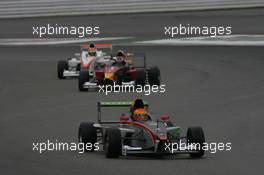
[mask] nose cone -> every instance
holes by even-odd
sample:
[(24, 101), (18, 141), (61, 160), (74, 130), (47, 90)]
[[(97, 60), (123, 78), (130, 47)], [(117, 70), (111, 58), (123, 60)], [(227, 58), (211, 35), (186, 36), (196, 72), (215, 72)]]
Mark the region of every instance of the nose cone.
[(105, 75), (105, 79), (113, 80), (113, 73), (109, 72), (106, 72)]

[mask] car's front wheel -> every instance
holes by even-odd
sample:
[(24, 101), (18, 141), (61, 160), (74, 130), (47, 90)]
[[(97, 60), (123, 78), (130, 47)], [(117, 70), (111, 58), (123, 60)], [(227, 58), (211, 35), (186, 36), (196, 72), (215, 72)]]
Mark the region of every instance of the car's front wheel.
[(204, 154), (204, 149), (202, 148), (205, 142), (205, 138), (203, 130), (201, 127), (189, 127), (187, 131), (187, 141), (188, 145), (192, 145), (193, 147), (197, 147), (192, 151), (196, 151), (190, 153), (190, 156), (196, 158), (202, 157)]
[(137, 70), (136, 73), (136, 77), (135, 84), (138, 85), (144, 86), (146, 83), (146, 71), (143, 69), (139, 70)]
[(148, 79), (149, 83), (152, 87), (152, 85), (157, 85), (159, 86), (161, 82), (161, 78), (160, 71), (158, 67), (153, 67), (149, 69), (148, 72)]
[(58, 61), (57, 66), (57, 75), (59, 79), (65, 79), (65, 76), (63, 74), (64, 70), (68, 70), (68, 65), (67, 61), (63, 60), (59, 60), (61, 61)]
[[(94, 146), (97, 141), (97, 131), (96, 127), (93, 126), (93, 123), (89, 122), (82, 122), (79, 127), (78, 134), (78, 139), (79, 143), (83, 143), (85, 146), (84, 145), (85, 151), (94, 151), (95, 146)], [(87, 150), (86, 144), (90, 144), (92, 148), (89, 150)]]
[(83, 87), (86, 82), (89, 82), (89, 71), (87, 70), (81, 70), (79, 74), (78, 85), (78, 87), (80, 91), (87, 91), (88, 89)]
[(122, 142), (121, 133), (119, 129), (117, 128), (109, 128), (106, 130), (104, 142), (104, 147), (105, 153), (107, 158), (118, 158), (121, 154), (122, 146)]

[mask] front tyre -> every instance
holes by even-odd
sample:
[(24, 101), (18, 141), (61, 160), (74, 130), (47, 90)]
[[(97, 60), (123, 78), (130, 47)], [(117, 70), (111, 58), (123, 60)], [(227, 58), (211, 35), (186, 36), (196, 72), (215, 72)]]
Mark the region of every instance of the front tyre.
[(87, 91), (88, 89), (83, 87), (83, 85), (87, 82), (89, 82), (89, 71), (85, 70), (81, 70), (79, 74), (78, 85), (79, 91)]
[(137, 70), (136, 73), (136, 77), (135, 84), (138, 85), (144, 86), (146, 83), (146, 73), (144, 69), (140, 69), (142, 70)]
[(151, 86), (153, 85), (157, 85), (159, 86), (161, 82), (161, 78), (160, 71), (158, 67), (153, 67), (149, 69), (148, 72), (148, 81)]
[(60, 60), (59, 62), (58, 60), (57, 67), (57, 75), (59, 79), (65, 79), (65, 76), (63, 74), (64, 70), (68, 70), (68, 62), (64, 60)]
[(195, 152), (190, 153), (190, 156), (194, 158), (199, 158), (203, 156), (204, 154), (204, 150), (202, 148), (205, 142), (205, 139), (203, 129), (200, 127), (189, 127), (187, 131), (187, 142), (189, 145), (191, 144), (196, 146), (196, 149), (194, 150), (198, 152)]
[(122, 142), (121, 133), (119, 129), (117, 128), (109, 128), (106, 130), (104, 142), (104, 147), (105, 153), (107, 158), (118, 158), (121, 154), (122, 146)]
[[(79, 127), (78, 134), (78, 139), (79, 143), (83, 143), (85, 146), (84, 145), (85, 151), (90, 151), (90, 152), (94, 151), (95, 147), (96, 146), (94, 146), (97, 141), (97, 130), (93, 125), (93, 123), (89, 122), (82, 122)], [(92, 144), (92, 148), (88, 150), (86, 146), (86, 144)]]

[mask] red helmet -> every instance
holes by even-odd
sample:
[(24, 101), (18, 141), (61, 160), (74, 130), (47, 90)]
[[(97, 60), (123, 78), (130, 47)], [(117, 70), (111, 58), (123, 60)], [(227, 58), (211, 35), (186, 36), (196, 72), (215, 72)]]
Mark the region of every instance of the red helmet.
[(132, 117), (133, 120), (138, 121), (144, 121), (148, 120), (148, 115), (146, 110), (144, 109), (146, 108), (141, 108), (137, 109), (133, 112)]

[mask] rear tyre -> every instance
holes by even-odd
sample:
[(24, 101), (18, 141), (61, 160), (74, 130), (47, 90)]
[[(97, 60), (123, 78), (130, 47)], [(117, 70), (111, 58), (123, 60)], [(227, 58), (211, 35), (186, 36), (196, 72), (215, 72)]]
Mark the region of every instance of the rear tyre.
[(67, 70), (68, 69), (68, 65), (67, 61), (63, 60), (59, 60), (61, 61), (58, 61), (57, 66), (57, 75), (59, 79), (65, 79), (64, 75), (63, 74), (64, 70)]
[(194, 150), (196, 150), (199, 152), (191, 153), (190, 152), (190, 156), (194, 158), (199, 158), (203, 156), (204, 154), (204, 150), (202, 148), (205, 142), (205, 139), (203, 129), (200, 127), (189, 127), (187, 131), (187, 143), (190, 144), (194, 144), (198, 147)]
[(121, 154), (122, 144), (121, 139), (121, 133), (119, 129), (117, 128), (109, 128), (106, 130), (104, 142), (104, 147), (105, 153), (107, 158), (118, 158)]
[(124, 76), (122, 71), (119, 71), (115, 73), (116, 84), (121, 85), (122, 85), (123, 79)]
[(85, 145), (88, 144), (92, 144), (92, 148), (88, 150), (87, 150), (86, 146), (84, 146), (85, 150), (86, 151), (90, 151), (90, 152), (94, 151), (95, 147), (96, 146), (94, 146), (97, 141), (97, 130), (93, 125), (93, 123), (89, 122), (82, 122), (79, 127), (78, 134), (78, 139), (79, 143), (84, 143)]
[(145, 70), (138, 70), (136, 73), (136, 77), (135, 84), (138, 85), (144, 86), (146, 83), (146, 74)]
[(87, 82), (89, 82), (89, 71), (85, 70), (81, 70), (79, 74), (78, 85), (79, 91), (88, 91), (88, 89), (83, 87), (83, 85)]
[(158, 67), (153, 67), (149, 69), (148, 72), (148, 81), (151, 86), (153, 85), (157, 85), (159, 86), (161, 82), (161, 80), (160, 71)]

